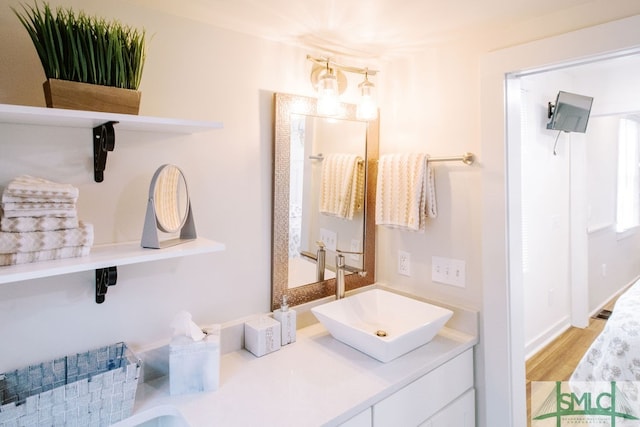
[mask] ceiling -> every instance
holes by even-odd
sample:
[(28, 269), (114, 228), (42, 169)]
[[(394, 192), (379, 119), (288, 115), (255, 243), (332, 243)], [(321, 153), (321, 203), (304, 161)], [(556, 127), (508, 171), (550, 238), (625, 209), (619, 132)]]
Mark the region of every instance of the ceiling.
[(479, 31), (502, 27), (587, 3), (593, 0), (343, 0), (181, 0), (133, 0), (151, 8), (211, 24), (219, 27), (286, 43), (300, 45), (332, 54), (366, 58), (393, 56), (469, 35)]

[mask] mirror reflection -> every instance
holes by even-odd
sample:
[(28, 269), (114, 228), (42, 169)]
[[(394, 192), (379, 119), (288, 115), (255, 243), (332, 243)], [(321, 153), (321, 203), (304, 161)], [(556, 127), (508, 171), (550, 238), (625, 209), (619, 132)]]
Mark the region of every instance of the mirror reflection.
[(154, 196), (157, 224), (160, 230), (164, 232), (171, 233), (179, 231), (184, 224), (187, 217), (188, 199), (186, 188), (186, 182), (180, 170), (175, 165), (167, 165), (162, 167), (155, 183)]
[(356, 120), (354, 105), (342, 104), (342, 113), (331, 118), (318, 115), (316, 111), (316, 99), (283, 94), (275, 94), (276, 114), (274, 149), (274, 173), (273, 192), (274, 196), (272, 282), (272, 308), (278, 308), (283, 295), (287, 295), (290, 302), (295, 305), (335, 293), (336, 259), (337, 251), (352, 252), (344, 255), (347, 291), (374, 282), (374, 250), (373, 201), (378, 140), (378, 120), (369, 122)]
[[(335, 254), (337, 249), (361, 253), (364, 236), (364, 188), (366, 148), (366, 122), (298, 114), (291, 114), (290, 161), (289, 240), (289, 263), (288, 288), (295, 287), (335, 277)], [(346, 264), (356, 269), (363, 269), (362, 257), (356, 253), (346, 257)]]

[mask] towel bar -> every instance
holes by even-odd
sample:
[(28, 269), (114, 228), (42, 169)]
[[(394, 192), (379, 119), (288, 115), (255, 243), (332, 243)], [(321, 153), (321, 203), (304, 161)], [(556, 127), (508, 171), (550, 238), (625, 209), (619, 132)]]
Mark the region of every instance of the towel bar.
[(459, 156), (454, 156), (432, 157), (428, 157), (428, 162), (434, 162), (455, 161), (461, 161), (467, 165), (473, 165), (475, 158), (474, 154), (466, 151), (463, 155)]

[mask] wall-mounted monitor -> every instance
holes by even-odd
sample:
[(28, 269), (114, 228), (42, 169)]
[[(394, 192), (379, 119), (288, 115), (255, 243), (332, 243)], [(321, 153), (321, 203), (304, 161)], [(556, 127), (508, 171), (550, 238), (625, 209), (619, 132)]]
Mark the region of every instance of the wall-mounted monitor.
[(569, 132), (578, 132), (582, 133), (586, 132), (587, 125), (593, 101), (593, 97), (581, 95), (560, 91), (557, 96), (555, 104), (549, 103), (549, 112), (548, 116), (550, 120), (547, 125), (547, 129)]

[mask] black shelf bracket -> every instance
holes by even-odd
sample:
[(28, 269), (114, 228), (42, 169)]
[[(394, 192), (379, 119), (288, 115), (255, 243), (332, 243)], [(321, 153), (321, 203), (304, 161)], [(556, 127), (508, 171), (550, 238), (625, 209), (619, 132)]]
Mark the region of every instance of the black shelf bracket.
[(95, 296), (96, 304), (102, 304), (105, 300), (106, 294), (109, 286), (113, 286), (116, 285), (117, 279), (117, 269), (116, 265), (111, 267), (95, 269), (96, 298)]
[(106, 167), (107, 153), (114, 150), (115, 144), (115, 131), (113, 125), (119, 123), (116, 121), (109, 121), (93, 128), (93, 140), (94, 162), (94, 178), (95, 182), (102, 182), (104, 179), (104, 171)]

